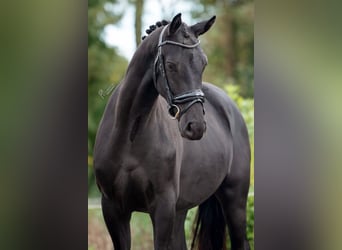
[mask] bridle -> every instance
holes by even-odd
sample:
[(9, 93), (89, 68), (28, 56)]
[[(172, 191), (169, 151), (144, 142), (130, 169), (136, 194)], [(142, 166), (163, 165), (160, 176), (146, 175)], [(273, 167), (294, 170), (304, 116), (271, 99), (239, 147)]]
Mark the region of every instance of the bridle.
[[(166, 98), (168, 105), (168, 111), (173, 119), (178, 119), (186, 112), (190, 109), (190, 107), (196, 103), (201, 103), (204, 112), (203, 104), (204, 102), (204, 94), (201, 89), (197, 89), (190, 91), (185, 92), (177, 95), (174, 95), (170, 88), (170, 86), (167, 78), (162, 55), (162, 46), (168, 44), (178, 46), (189, 49), (196, 48), (200, 43), (200, 41), (192, 45), (188, 45), (169, 40), (162, 41), (164, 32), (168, 26), (167, 24), (161, 32), (159, 36), (158, 48), (158, 52), (154, 64), (154, 70), (153, 79), (156, 87), (157, 85), (157, 68), (158, 66), (162, 78), (164, 79), (166, 92)], [(182, 110), (178, 106), (178, 104), (187, 104)]]

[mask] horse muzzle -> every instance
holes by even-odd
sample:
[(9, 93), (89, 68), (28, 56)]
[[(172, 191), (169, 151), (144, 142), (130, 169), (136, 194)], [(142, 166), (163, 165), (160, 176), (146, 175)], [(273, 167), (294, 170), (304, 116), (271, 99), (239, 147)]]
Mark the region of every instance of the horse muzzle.
[(189, 121), (191, 122), (187, 122), (185, 126), (182, 128), (181, 133), (182, 137), (186, 138), (190, 140), (200, 140), (203, 136), (206, 130), (206, 122), (204, 121)]

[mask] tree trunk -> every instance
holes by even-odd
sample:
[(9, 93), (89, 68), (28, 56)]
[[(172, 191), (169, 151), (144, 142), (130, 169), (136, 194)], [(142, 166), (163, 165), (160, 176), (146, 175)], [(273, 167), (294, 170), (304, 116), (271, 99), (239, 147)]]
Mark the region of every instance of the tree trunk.
[(135, 10), (136, 8), (135, 15), (135, 30), (136, 46), (138, 46), (140, 44), (141, 40), (142, 20), (142, 16), (144, 0), (136, 0), (135, 3)]
[(234, 22), (233, 14), (232, 11), (228, 10), (227, 9), (225, 17), (224, 15), (225, 22), (226, 32), (226, 51), (225, 49), (226, 54), (225, 57), (227, 58), (226, 65), (226, 71), (227, 73), (230, 77), (234, 77), (236, 53), (235, 55), (235, 38), (236, 28)]

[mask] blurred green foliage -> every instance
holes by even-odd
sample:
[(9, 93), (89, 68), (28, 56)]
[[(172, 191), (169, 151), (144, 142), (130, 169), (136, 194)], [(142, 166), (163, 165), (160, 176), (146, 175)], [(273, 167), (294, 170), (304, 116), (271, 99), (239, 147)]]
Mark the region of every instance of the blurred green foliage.
[(247, 203), (247, 238), (250, 244), (251, 250), (254, 250), (254, 187), (251, 187), (250, 190)]
[(196, 0), (197, 6), (192, 9), (192, 16), (199, 21), (205, 19), (212, 15), (216, 15), (217, 17), (214, 27), (201, 38), (202, 44), (209, 60), (209, 63), (204, 73), (204, 79), (213, 83), (223, 88), (229, 81), (240, 86), (239, 92), (242, 97), (251, 98), (254, 96), (254, 0), (248, 0), (239, 1), (229, 0)]

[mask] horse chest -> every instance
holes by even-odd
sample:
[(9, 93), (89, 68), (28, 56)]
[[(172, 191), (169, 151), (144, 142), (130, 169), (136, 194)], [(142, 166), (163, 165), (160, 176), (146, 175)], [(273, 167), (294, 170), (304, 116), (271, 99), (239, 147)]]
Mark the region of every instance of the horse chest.
[(125, 160), (120, 160), (120, 164), (113, 164), (111, 168), (112, 170), (111, 180), (108, 182), (106, 182), (110, 184), (104, 187), (106, 190), (110, 190), (113, 199), (119, 201), (127, 207), (134, 209), (145, 207), (144, 191), (148, 186), (148, 178), (144, 170), (137, 162), (133, 157), (126, 157)]
[(146, 206), (146, 202), (152, 199), (155, 187), (159, 186), (161, 182), (164, 185), (176, 181), (176, 177), (177, 173), (176, 168), (176, 154), (172, 147), (168, 147), (167, 149), (161, 150), (161, 145), (146, 145), (150, 144), (137, 141), (128, 148), (127, 147), (125, 152), (121, 152), (114, 157), (112, 168), (114, 175), (112, 182), (112, 187), (114, 191), (116, 199), (124, 200), (130, 204), (133, 202), (132, 208), (133, 207), (142, 211)]

